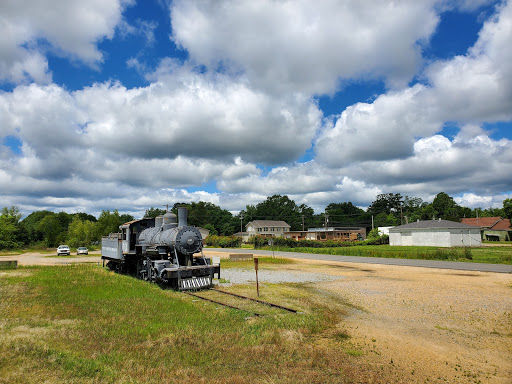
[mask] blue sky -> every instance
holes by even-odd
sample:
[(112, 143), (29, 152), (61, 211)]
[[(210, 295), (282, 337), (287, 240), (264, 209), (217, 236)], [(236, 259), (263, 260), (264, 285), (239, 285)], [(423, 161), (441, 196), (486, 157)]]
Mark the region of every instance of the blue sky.
[(446, 192), (462, 205), (473, 207), (500, 207), (504, 199), (512, 196), (511, 168), (512, 156), (512, 5), (510, 1), (454, 0), (312, 2), (308, 1), (163, 1), (106, 0), (100, 3), (81, 0), (49, 0), (19, 4), (13, 1), (0, 4), (0, 25), (5, 25), (5, 39), (0, 48), (0, 194), (3, 206), (17, 205), (26, 213), (41, 209), (98, 214), (104, 209), (116, 209), (139, 216), (149, 207), (184, 201), (208, 201), (234, 212), (274, 194), (284, 194), (321, 212), (329, 203), (349, 201), (366, 208), (379, 193), (399, 193), (431, 201), (438, 192)]

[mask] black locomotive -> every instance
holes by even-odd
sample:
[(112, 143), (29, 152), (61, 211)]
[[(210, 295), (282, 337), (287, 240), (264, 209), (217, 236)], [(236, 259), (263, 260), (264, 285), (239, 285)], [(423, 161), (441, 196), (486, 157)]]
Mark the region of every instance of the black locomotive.
[[(114, 233), (102, 238), (102, 259), (108, 261), (107, 266), (111, 269), (123, 273), (133, 274), (141, 279), (169, 286), (174, 289), (181, 290), (193, 290), (212, 287), (214, 274), (220, 279), (220, 264), (213, 265), (210, 259), (205, 257), (202, 252), (202, 235), (198, 229), (187, 225), (187, 209), (178, 207), (178, 218), (171, 212), (155, 218), (145, 218), (126, 223), (120, 226), (120, 233)], [(193, 256), (198, 252), (202, 256)]]

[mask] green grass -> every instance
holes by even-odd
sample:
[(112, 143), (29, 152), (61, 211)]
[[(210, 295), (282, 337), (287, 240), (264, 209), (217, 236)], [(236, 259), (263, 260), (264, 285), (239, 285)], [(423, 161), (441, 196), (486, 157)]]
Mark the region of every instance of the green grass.
[[(24, 267), (0, 273), (0, 383), (165, 383), (232, 383), (265, 382), (296, 383), (351, 382), (350, 376), (339, 375), (340, 370), (349, 371), (355, 368), (350, 356), (341, 357), (336, 351), (346, 349), (345, 337), (327, 337), (346, 309), (344, 303), (321, 292), (299, 285), (269, 285), (261, 298), (299, 309), (303, 314), (278, 314), (261, 318), (246, 319), (247, 313), (218, 306), (126, 276), (115, 274), (97, 266), (85, 265), (71, 265), (58, 267)], [(319, 345), (315, 342), (315, 335), (327, 334), (326, 342)], [(254, 287), (240, 286), (237, 292), (245, 294)]]
[[(272, 266), (280, 265), (293, 264), (297, 262), (289, 258), (278, 257), (265, 257), (257, 256), (258, 260), (258, 268), (272, 268)], [(221, 267), (224, 268), (254, 268), (254, 260), (231, 260), (224, 257), (221, 261)]]
[(362, 246), (331, 248), (278, 248), (279, 251), (291, 252), (310, 253), (339, 255), (392, 258), (415, 259), (460, 261), (484, 263), (507, 264), (512, 264), (512, 247), (488, 247), (454, 248), (423, 247), (415, 246), (400, 246), (377, 245), (373, 246)]

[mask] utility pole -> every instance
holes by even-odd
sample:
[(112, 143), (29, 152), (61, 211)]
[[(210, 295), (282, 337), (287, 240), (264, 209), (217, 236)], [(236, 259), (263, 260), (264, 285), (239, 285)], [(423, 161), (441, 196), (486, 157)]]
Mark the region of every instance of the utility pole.
[(170, 211), (169, 210), (169, 204), (165, 204), (162, 206), (166, 207), (166, 212)]
[(240, 232), (241, 242), (240, 246), (242, 247), (243, 237), (243, 211), (241, 211), (240, 214)]
[(302, 215), (302, 231), (304, 231), (304, 215)]
[(327, 241), (327, 234), (328, 226), (329, 218), (328, 220), (329, 215), (327, 214), (325, 214), (325, 225), (324, 223), (325, 229), (325, 238)]

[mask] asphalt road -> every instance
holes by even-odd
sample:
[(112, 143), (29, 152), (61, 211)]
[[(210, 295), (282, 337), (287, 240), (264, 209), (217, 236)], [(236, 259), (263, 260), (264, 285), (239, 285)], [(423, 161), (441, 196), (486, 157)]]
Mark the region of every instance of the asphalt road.
[(512, 265), (480, 263), (462, 262), (431, 260), (404, 259), (351, 256), (346, 256), (319, 254), (313, 254), (305, 253), (269, 251), (263, 250), (241, 249), (209, 248), (204, 248), (205, 252), (210, 251), (230, 253), (248, 253), (258, 255), (272, 256), (273, 255), (282, 257), (330, 261), (388, 265), (405, 266), (431, 268), (446, 269), (468, 271), (492, 272), (499, 273), (512, 273)]

